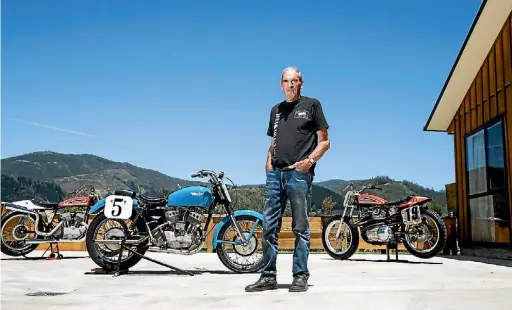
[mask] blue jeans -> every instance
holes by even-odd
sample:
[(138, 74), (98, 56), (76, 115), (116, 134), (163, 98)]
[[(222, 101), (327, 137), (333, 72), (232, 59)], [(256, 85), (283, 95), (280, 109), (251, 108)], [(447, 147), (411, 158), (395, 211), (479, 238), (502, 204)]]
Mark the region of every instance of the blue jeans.
[(292, 272), (294, 277), (301, 276), (309, 279), (308, 260), (310, 245), (310, 231), (308, 219), (308, 212), (311, 206), (311, 200), (313, 176), (309, 173), (304, 173), (294, 170), (284, 171), (276, 169), (271, 169), (267, 172), (266, 179), (266, 184), (265, 203), (263, 213), (264, 218), (263, 227), (263, 249), (265, 261), (268, 262), (262, 273), (262, 277), (276, 277), (276, 263), (278, 251), (278, 235), (280, 231), (282, 223), (282, 218), (286, 205), (287, 198), (290, 201), (292, 214), (292, 230), (295, 235), (295, 246), (293, 256), (293, 267)]

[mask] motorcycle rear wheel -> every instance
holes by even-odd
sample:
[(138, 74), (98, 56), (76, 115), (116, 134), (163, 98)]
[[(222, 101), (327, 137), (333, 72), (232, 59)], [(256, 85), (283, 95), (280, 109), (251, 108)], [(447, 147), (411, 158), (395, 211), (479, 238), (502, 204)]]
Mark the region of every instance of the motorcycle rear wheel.
[[(17, 257), (26, 255), (30, 253), (35, 250), (38, 246), (38, 244), (26, 244), (23, 240), (28, 238), (26, 233), (23, 239), (20, 235), (14, 237), (22, 240), (13, 241), (18, 246), (10, 245), (9, 243), (10, 241), (5, 240), (4, 236), (10, 235), (5, 233), (5, 229), (8, 228), (6, 224), (10, 224), (11, 220), (16, 217), (27, 218), (31, 220), (35, 227), (35, 216), (20, 212), (10, 212), (2, 216), (1, 223), (1, 252), (9, 256)], [(22, 233), (19, 229), (19, 224), (14, 227), (12, 232), (12, 236)], [(34, 228), (27, 228), (24, 224), (26, 231), (33, 231)], [(35, 233), (34, 235), (31, 239), (36, 238)]]
[[(86, 246), (88, 252), (92, 260), (100, 267), (106, 271), (112, 271), (117, 269), (117, 261), (120, 250), (120, 246), (117, 244), (98, 244), (94, 242), (98, 230), (101, 224), (109, 221), (121, 226), (113, 229), (117, 229), (117, 233), (122, 233), (126, 237), (129, 233), (128, 226), (124, 221), (115, 219), (108, 219), (101, 211), (94, 219), (91, 223), (87, 231)], [(137, 264), (142, 258), (132, 253), (125, 249), (123, 249), (123, 255), (129, 256), (125, 259), (121, 259), (120, 270), (127, 270)], [(135, 251), (141, 255), (144, 255), (148, 248), (147, 241), (136, 247)], [(106, 253), (110, 254), (113, 260), (106, 260)], [(100, 246), (106, 248), (107, 250), (100, 249)]]
[[(340, 216), (334, 216), (329, 219), (325, 224), (322, 229), (322, 241), (324, 250), (333, 258), (339, 260), (344, 260), (350, 258), (357, 250), (359, 243), (359, 232), (357, 227), (353, 223), (344, 221)], [(341, 225), (339, 224), (347, 225), (348, 231), (350, 233), (351, 239), (346, 251), (336, 251), (328, 238), (331, 230), (336, 224)]]
[[(421, 217), (432, 220), (436, 226), (438, 235), (437, 242), (434, 247), (430, 250), (425, 252), (424, 251), (416, 250), (410, 238), (406, 236), (403, 241), (404, 246), (408, 252), (415, 256), (419, 258), (428, 259), (436, 256), (443, 250), (446, 243), (447, 237), (447, 229), (444, 221), (438, 213), (429, 209), (427, 209), (421, 212)], [(407, 233), (407, 227), (406, 230)]]

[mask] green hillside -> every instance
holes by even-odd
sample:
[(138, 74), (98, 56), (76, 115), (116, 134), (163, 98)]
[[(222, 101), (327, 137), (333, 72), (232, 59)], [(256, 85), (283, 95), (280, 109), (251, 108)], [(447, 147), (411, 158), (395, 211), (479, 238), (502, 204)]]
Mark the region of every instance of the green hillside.
[(141, 187), (146, 188), (149, 194), (154, 194), (153, 190), (176, 190), (179, 185), (184, 186), (202, 183), (171, 177), (154, 170), (141, 168), (128, 163), (116, 162), (90, 154), (64, 154), (46, 151), (48, 152), (35, 152), (5, 159), (2, 159), (2, 175), (8, 175), (14, 177), (23, 176), (34, 180), (49, 181), (55, 182), (67, 193), (86, 186), (92, 186), (101, 191), (109, 189), (126, 189), (137, 190)]
[[(262, 212), (265, 201), (264, 186), (262, 185), (257, 187), (253, 186), (249, 187), (240, 187), (235, 190), (231, 188), (230, 193), (233, 201), (236, 201), (236, 194), (238, 194), (238, 204), (234, 207), (238, 209), (245, 208)], [(322, 214), (322, 202), (326, 197), (331, 196), (336, 201), (342, 202), (343, 197), (332, 191), (319, 185), (313, 184), (312, 193), (312, 206), (309, 212), (312, 216), (317, 216)], [(287, 216), (291, 216), (290, 202), (288, 200), (284, 215)]]
[[(446, 195), (445, 191), (438, 191), (426, 188), (412, 182), (404, 180), (402, 181), (398, 181), (385, 176), (379, 176), (369, 179), (352, 181), (353, 185), (356, 189), (360, 189), (365, 185), (375, 185), (382, 189), (376, 190), (365, 190), (364, 193), (376, 195), (389, 201), (399, 200), (405, 198), (410, 195), (420, 195), (429, 197), (433, 199), (432, 205), (434, 209), (440, 213), (445, 213), (447, 210), (441, 211), (446, 204)], [(341, 184), (343, 185), (334, 186), (333, 190), (340, 195), (344, 196), (347, 191), (343, 189), (349, 184)]]
[[(116, 162), (90, 154), (75, 155), (50, 152), (35, 152), (2, 160), (2, 190), (1, 197), (2, 201), (10, 201), (24, 199), (33, 199), (51, 201), (57, 201), (69, 193), (78, 189), (92, 186), (104, 196), (108, 190), (119, 189), (129, 189), (153, 196), (165, 196), (179, 188), (178, 183), (181, 187), (203, 183), (174, 178), (153, 170), (141, 168), (128, 163)], [(344, 194), (343, 188), (350, 182), (354, 183), (358, 188), (364, 184), (372, 184), (381, 186), (383, 191), (369, 191), (388, 200), (400, 199), (412, 194), (425, 195), (433, 197), (438, 208), (446, 202), (445, 193), (428, 189), (407, 181), (396, 181), (386, 177), (377, 177), (372, 179), (351, 181), (342, 180), (330, 180), (314, 183), (313, 188), (311, 215), (323, 215), (322, 204), (325, 198), (330, 197), (335, 204), (334, 208), (336, 212), (341, 210)], [(230, 190), (236, 209), (244, 208), (261, 211), (264, 204), (264, 185), (256, 185), (239, 186), (235, 189)], [(284, 212), (286, 216), (291, 215), (289, 204)]]
[(21, 176), (19, 178), (1, 174), (1, 201), (13, 201), (29, 199), (35, 199), (36, 201), (47, 202), (58, 201), (64, 198), (65, 194), (60, 187), (56, 183), (49, 181), (40, 181)]

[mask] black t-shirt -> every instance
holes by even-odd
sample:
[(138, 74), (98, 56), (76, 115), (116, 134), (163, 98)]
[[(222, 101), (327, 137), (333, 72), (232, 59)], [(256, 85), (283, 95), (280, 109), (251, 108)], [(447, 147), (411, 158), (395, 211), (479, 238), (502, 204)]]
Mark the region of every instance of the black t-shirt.
[[(272, 165), (277, 168), (284, 168), (297, 162), (305, 159), (311, 154), (318, 144), (318, 138), (317, 131), (323, 128), (327, 129), (329, 126), (324, 115), (320, 102), (316, 99), (310, 97), (302, 96), (296, 101), (292, 102), (284, 101), (272, 107), (267, 135), (274, 138), (274, 146), (272, 160)], [(314, 174), (314, 170), (316, 163), (310, 168), (310, 172)]]

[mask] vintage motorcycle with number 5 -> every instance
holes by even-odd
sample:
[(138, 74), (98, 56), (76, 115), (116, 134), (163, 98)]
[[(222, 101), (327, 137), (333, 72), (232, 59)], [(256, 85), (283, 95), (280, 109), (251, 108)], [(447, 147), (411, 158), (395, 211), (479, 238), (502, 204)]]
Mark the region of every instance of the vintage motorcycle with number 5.
[[(227, 214), (215, 227), (212, 240), (212, 247), (223, 264), (229, 269), (238, 273), (247, 273), (259, 271), (265, 264), (262, 252), (258, 258), (250, 259), (261, 247), (263, 217), (260, 213), (250, 210), (233, 210), (231, 197), (224, 182), (224, 172), (217, 173), (207, 170), (201, 170), (191, 177), (208, 178), (211, 186), (200, 185), (181, 188), (165, 197), (149, 197), (126, 190), (117, 190), (95, 205), (89, 212), (98, 214), (89, 225), (86, 240), (86, 248), (92, 260), (106, 271), (127, 270), (135, 265), (141, 260), (148, 249), (161, 252), (185, 255), (197, 254), (203, 247), (207, 239), (208, 229), (212, 222), (213, 210), (221, 204)], [(123, 258), (123, 245), (130, 249)], [(201, 223), (206, 215), (207, 217), (204, 228)]]
[[(434, 257), (442, 251), (445, 245), (447, 237), (447, 231), (445, 223), (439, 214), (429, 208), (427, 204), (433, 199), (427, 197), (411, 195), (401, 200), (389, 202), (379, 196), (361, 193), (366, 189), (373, 189), (380, 190), (381, 188), (373, 186), (364, 186), (359, 190), (354, 190), (352, 182), (343, 191), (349, 189), (346, 193), (343, 205), (343, 214), (331, 217), (324, 225), (322, 231), (322, 237), (323, 247), (331, 257), (342, 260), (350, 258), (358, 249), (360, 235), (367, 244), (391, 246), (396, 249), (397, 244), (402, 243), (408, 252), (417, 257), (426, 259)], [(335, 243), (344, 244), (346, 249), (335, 249)], [(357, 215), (358, 220), (353, 220), (353, 215)]]

